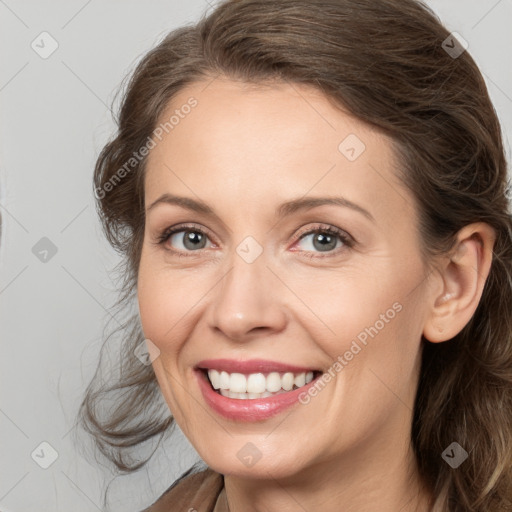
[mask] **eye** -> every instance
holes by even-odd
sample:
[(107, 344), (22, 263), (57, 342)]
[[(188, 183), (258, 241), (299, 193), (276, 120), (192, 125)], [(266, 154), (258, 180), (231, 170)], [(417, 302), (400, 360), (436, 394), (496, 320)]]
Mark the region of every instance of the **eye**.
[(158, 237), (158, 243), (170, 246), (170, 250), (177, 252), (193, 252), (202, 249), (204, 249), (209, 241), (207, 234), (200, 228), (193, 226), (178, 226), (166, 230)]
[(338, 229), (331, 226), (318, 226), (300, 235), (297, 245), (301, 251), (310, 252), (337, 253), (345, 247), (348, 248), (352, 247), (353, 241), (350, 236), (341, 230)]
[[(321, 257), (335, 255), (344, 250), (353, 246), (355, 242), (350, 235), (338, 228), (331, 226), (320, 225), (309, 229), (298, 236), (298, 240), (292, 250), (307, 253), (307, 257), (314, 257), (316, 253), (328, 253), (324, 256), (316, 256)], [(207, 234), (202, 228), (192, 225), (181, 225), (165, 229), (157, 238), (157, 244), (161, 245), (165, 245), (166, 249), (175, 253), (179, 256), (186, 256), (206, 248), (216, 246), (211, 241)]]

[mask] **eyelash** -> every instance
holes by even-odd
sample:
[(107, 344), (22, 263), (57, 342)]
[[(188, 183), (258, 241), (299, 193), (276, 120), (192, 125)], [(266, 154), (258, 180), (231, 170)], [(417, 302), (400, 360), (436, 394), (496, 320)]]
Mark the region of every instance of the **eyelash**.
[[(331, 251), (326, 251), (323, 256), (321, 252), (307, 251), (297, 251), (304, 253), (303, 255), (308, 258), (320, 258), (331, 257), (334, 255), (338, 255), (341, 250), (352, 248), (355, 244), (355, 240), (345, 232), (332, 226), (319, 224), (299, 234), (293, 244), (298, 242), (308, 235), (313, 234), (325, 234), (334, 236), (339, 238), (343, 246)], [(207, 232), (198, 226), (191, 224), (185, 224), (165, 229), (157, 238), (156, 245), (162, 245), (170, 239), (174, 234), (185, 231), (190, 231), (199, 233), (209, 238)], [(187, 257), (194, 256), (195, 252), (200, 253), (202, 249), (194, 251), (187, 251), (185, 252), (171, 248), (166, 249), (179, 257)]]

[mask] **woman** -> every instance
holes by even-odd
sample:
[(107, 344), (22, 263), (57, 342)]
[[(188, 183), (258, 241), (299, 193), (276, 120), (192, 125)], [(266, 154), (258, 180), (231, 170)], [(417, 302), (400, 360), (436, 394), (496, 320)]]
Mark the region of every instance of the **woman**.
[[(507, 172), (500, 127), (480, 72), (465, 48), (422, 3), (411, 0), (237, 0), (227, 0), (197, 25), (175, 30), (142, 60), (132, 77), (123, 100), (117, 136), (102, 151), (95, 170), (95, 191), (106, 237), (125, 257), (124, 303), (137, 301), (138, 311), (126, 325), (120, 376), (114, 384), (102, 388), (96, 375), (80, 410), (85, 426), (94, 434), (100, 449), (124, 471), (136, 470), (147, 461), (129, 460), (129, 449), (168, 431), (175, 420), (208, 467), (186, 475), (146, 510), (249, 511), (297, 510), (418, 511), (509, 511), (512, 485), (512, 226), (506, 194)], [(95, 407), (112, 392), (123, 391), (122, 399), (103, 416)], [(163, 396), (170, 412), (162, 415), (159, 400)]]

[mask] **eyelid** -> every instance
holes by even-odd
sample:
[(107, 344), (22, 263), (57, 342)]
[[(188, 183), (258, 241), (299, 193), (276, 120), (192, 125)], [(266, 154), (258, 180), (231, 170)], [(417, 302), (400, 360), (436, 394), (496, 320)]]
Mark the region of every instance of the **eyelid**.
[(307, 225), (307, 227), (301, 228), (295, 238), (297, 241), (301, 239), (306, 235), (317, 232), (329, 232), (351, 241), (351, 242), (356, 243), (356, 241), (349, 233), (342, 229), (332, 225), (323, 223), (313, 223), (313, 225)]
[[(209, 239), (212, 244), (217, 245), (214, 239), (215, 239), (207, 228), (194, 223), (185, 223), (181, 224), (170, 226), (165, 229), (155, 237), (156, 241), (155, 240), (156, 245), (165, 243), (172, 235), (182, 231), (196, 231), (204, 235)], [(194, 252), (199, 252), (204, 249), (201, 249), (197, 251), (186, 251), (191, 253)], [(176, 252), (183, 253), (181, 251), (170, 249)]]
[[(342, 229), (329, 224), (317, 223), (300, 229), (294, 237), (292, 247), (305, 237), (305, 236), (322, 232), (331, 234), (338, 237), (342, 241), (343, 246), (331, 251), (307, 251), (290, 249), (294, 252), (299, 252), (305, 254), (312, 258), (323, 258), (337, 255), (341, 252), (351, 248), (358, 242), (349, 233)], [(218, 246), (208, 229), (195, 223), (184, 223), (171, 226), (167, 228), (156, 237), (155, 245), (162, 245), (170, 239), (174, 234), (184, 231), (196, 231), (206, 236), (211, 243)], [(185, 251), (179, 250), (169, 247), (167, 250), (179, 256), (189, 256), (200, 255), (206, 248), (199, 249), (194, 251)]]
[(339, 238), (342, 242), (343, 246), (331, 251), (305, 251), (298, 249), (291, 249), (292, 251), (302, 253), (312, 258), (318, 258), (333, 257), (339, 255), (340, 252), (344, 252), (348, 249), (353, 248), (357, 243), (354, 237), (344, 230), (332, 225), (321, 223), (317, 223), (313, 225), (309, 225), (302, 230), (294, 237), (295, 239), (292, 245), (292, 248), (305, 237), (312, 234), (321, 233), (328, 233)]

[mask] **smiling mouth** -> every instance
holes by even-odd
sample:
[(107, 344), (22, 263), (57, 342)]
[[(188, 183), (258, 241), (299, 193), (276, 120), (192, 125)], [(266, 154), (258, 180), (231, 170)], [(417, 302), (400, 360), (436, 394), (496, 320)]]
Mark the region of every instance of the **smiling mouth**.
[(270, 397), (298, 389), (308, 384), (322, 373), (319, 371), (312, 371), (296, 373), (288, 372), (250, 373), (251, 374), (233, 373), (211, 369), (203, 369), (202, 371), (214, 391), (223, 396), (234, 399), (258, 399)]

